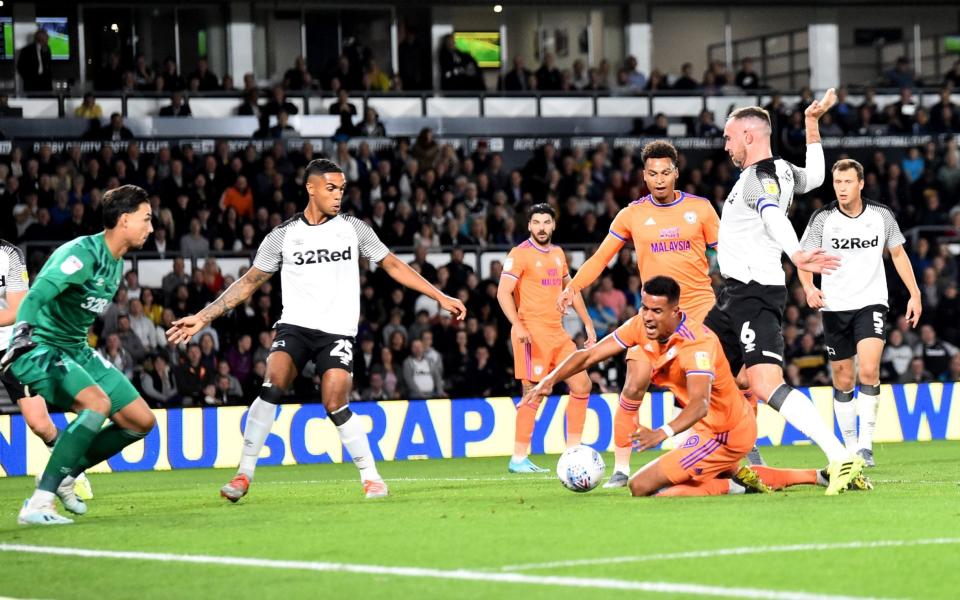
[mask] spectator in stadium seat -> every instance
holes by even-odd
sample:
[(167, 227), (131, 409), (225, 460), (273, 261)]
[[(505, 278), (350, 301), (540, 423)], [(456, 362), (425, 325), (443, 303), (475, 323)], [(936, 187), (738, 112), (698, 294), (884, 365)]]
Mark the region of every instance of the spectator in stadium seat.
[(485, 346), (478, 346), (473, 352), (473, 359), (468, 363), (466, 380), (464, 384), (463, 393), (479, 397), (484, 397), (494, 395), (499, 387), (496, 383), (501, 379), (496, 376), (500, 366), (492, 363), (489, 349)]
[(102, 109), (99, 104), (96, 103), (95, 95), (91, 92), (86, 92), (83, 97), (82, 103), (74, 109), (74, 116), (78, 118), (89, 119), (98, 119), (102, 118)]
[(238, 116), (253, 116), (259, 118), (261, 115), (262, 109), (258, 103), (259, 91), (255, 88), (243, 91), (243, 102), (234, 110)]
[(214, 373), (207, 370), (201, 363), (201, 350), (198, 344), (193, 343), (188, 346), (185, 362), (174, 368), (174, 375), (176, 386), (184, 400), (184, 405), (188, 406), (199, 405), (203, 402), (204, 388), (213, 381)]
[(714, 121), (714, 113), (704, 108), (700, 113), (695, 131), (696, 135), (699, 137), (708, 138), (719, 137), (723, 134)]
[(901, 88), (912, 88), (917, 85), (915, 74), (908, 58), (901, 56), (896, 61), (895, 66), (884, 74), (884, 82), (888, 87)]
[(198, 80), (198, 87), (199, 91), (215, 91), (221, 89), (220, 83), (216, 75), (209, 70), (209, 64), (206, 57), (199, 57), (196, 68), (189, 78)]
[(220, 210), (225, 211), (229, 208), (233, 208), (236, 212), (238, 217), (246, 219), (252, 219), (254, 214), (254, 202), (253, 193), (249, 186), (245, 176), (239, 175), (236, 179), (233, 185), (225, 189), (219, 200), (219, 206)]
[(444, 394), (442, 377), (441, 366), (428, 360), (424, 354), (423, 342), (416, 338), (411, 344), (411, 353), (405, 360), (403, 364), (403, 379), (410, 398), (420, 399), (440, 397)]
[(0, 117), (6, 117), (19, 118), (23, 116), (23, 109), (19, 107), (11, 107), (9, 104), (9, 96), (6, 94), (0, 94)]
[(669, 123), (668, 119), (664, 113), (656, 114), (652, 123), (643, 130), (644, 135), (659, 137), (663, 137), (667, 135), (667, 130)]
[(298, 55), (295, 59), (294, 66), (286, 71), (283, 78), (283, 87), (288, 90), (297, 91), (309, 89), (312, 87), (312, 77), (307, 69), (305, 61), (302, 55)]
[(114, 91), (121, 90), (124, 84), (124, 76), (125, 70), (121, 64), (121, 58), (119, 52), (112, 52), (108, 55), (106, 63), (102, 64), (94, 81), (94, 88), (99, 91)]
[(270, 137), (274, 139), (294, 138), (300, 135), (298, 131), (293, 126), (289, 124), (289, 114), (286, 110), (282, 110), (277, 113), (277, 124), (270, 128)]
[(166, 356), (161, 352), (154, 355), (144, 363), (144, 369), (140, 376), (140, 387), (143, 391), (145, 398), (152, 408), (175, 408), (182, 404), (175, 378), (171, 370)]
[(642, 90), (646, 88), (647, 81), (647, 77), (638, 70), (638, 63), (637, 58), (631, 55), (626, 57), (623, 66), (626, 76), (625, 86), (630, 89), (636, 91)]
[(184, 96), (182, 91), (176, 90), (170, 94), (170, 105), (160, 108), (159, 116), (164, 117), (188, 117), (192, 116), (192, 112)]
[(540, 67), (536, 72), (537, 84), (537, 89), (545, 91), (557, 91), (561, 89), (562, 76), (560, 71), (556, 66), (554, 53), (548, 52), (544, 54), (544, 59)]
[(668, 89), (667, 81), (662, 72), (658, 69), (653, 69), (650, 74), (647, 84), (644, 89), (647, 91), (658, 91)]
[(902, 375), (899, 381), (900, 384), (917, 383), (929, 383), (934, 381), (935, 379), (932, 373), (926, 369), (923, 358), (916, 355), (910, 362), (907, 372)]
[(591, 295), (591, 301), (588, 307), (588, 313), (593, 321), (598, 338), (601, 338), (611, 331), (618, 323), (618, 314), (612, 309), (605, 305), (601, 300), (601, 296), (599, 290), (595, 290)]
[(371, 107), (366, 107), (364, 114), (364, 118), (358, 127), (359, 131), (359, 135), (366, 137), (386, 137), (386, 132), (385, 127), (379, 118), (377, 111)]
[(521, 55), (516, 55), (513, 60), (513, 67), (504, 77), (501, 84), (501, 88), (505, 91), (529, 91), (528, 81), (532, 73), (524, 67), (524, 61)]
[(748, 57), (742, 59), (740, 71), (736, 75), (735, 82), (737, 86), (744, 90), (755, 90), (761, 88), (759, 75), (755, 72), (752, 59)]
[(119, 314), (117, 322), (117, 328), (116, 335), (119, 337), (122, 347), (129, 352), (133, 360), (134, 364), (139, 365), (146, 356), (148, 351), (144, 346), (135, 332), (131, 329), (129, 313), (125, 311)]
[(117, 333), (112, 333), (107, 335), (104, 345), (98, 351), (103, 359), (124, 374), (128, 379), (132, 379), (134, 372), (135, 361), (133, 359), (130, 352), (123, 347), (121, 340)]
[(154, 87), (155, 74), (149, 65), (145, 56), (143, 53), (138, 53), (135, 59), (134, 67), (132, 72), (135, 86), (138, 91), (151, 91)]
[(199, 219), (195, 217), (190, 220), (189, 232), (181, 237), (179, 245), (181, 252), (188, 256), (205, 256), (209, 253), (210, 247), (210, 241), (202, 233), (201, 225)]
[(681, 67), (681, 73), (677, 80), (674, 82), (673, 89), (680, 91), (693, 91), (700, 88), (700, 84), (692, 77), (693, 69), (692, 63), (686, 62)]
[[(112, 113), (110, 116), (110, 121), (108, 125), (100, 130), (100, 139), (107, 141), (113, 141), (130, 140), (134, 138), (133, 133), (124, 124), (123, 116), (119, 113)], [(101, 187), (99, 184), (97, 187)]]
[(298, 114), (298, 110), (297, 106), (288, 100), (284, 89), (281, 85), (277, 85), (272, 88), (270, 100), (262, 107), (262, 112), (267, 115), (272, 116), (278, 116), (282, 111), (286, 111), (290, 115)]
[[(177, 71), (177, 66), (173, 57), (168, 56), (164, 60), (162, 72), (155, 78), (155, 89), (159, 87), (158, 91), (172, 92), (186, 89), (186, 83), (181, 75)], [(157, 80), (160, 80), (160, 85), (157, 85)]]
[(379, 372), (373, 372), (368, 380), (368, 385), (360, 389), (364, 390), (360, 394), (360, 400), (365, 401), (378, 401), (391, 399), (387, 391), (384, 380), (384, 375)]
[(17, 62), (17, 71), (22, 79), (24, 92), (50, 92), (53, 88), (52, 65), (52, 57), (48, 42), (50, 36), (44, 29), (38, 29), (33, 36), (33, 42), (20, 50)]
[(399, 398), (401, 391), (402, 382), (400, 376), (399, 371), (395, 363), (393, 354), (389, 347), (381, 347), (379, 360), (371, 371), (371, 376), (374, 374), (380, 374), (383, 379), (385, 390), (388, 398), (393, 399)]

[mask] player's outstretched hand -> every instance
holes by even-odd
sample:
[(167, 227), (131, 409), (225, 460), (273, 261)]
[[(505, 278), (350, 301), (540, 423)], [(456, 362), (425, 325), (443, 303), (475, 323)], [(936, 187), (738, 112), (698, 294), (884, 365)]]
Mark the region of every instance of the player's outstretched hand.
[(193, 336), (205, 327), (204, 321), (198, 315), (190, 315), (173, 322), (173, 326), (166, 331), (167, 338), (169, 342), (177, 344), (184, 343), (189, 343)]
[(527, 328), (518, 320), (513, 326), (513, 335), (515, 335), (518, 341), (523, 344), (528, 344), (532, 343), (532, 336)]
[(805, 116), (809, 118), (819, 119), (835, 105), (837, 100), (834, 88), (829, 88), (826, 92), (821, 100), (814, 100), (805, 110)]
[(911, 296), (907, 304), (905, 316), (908, 323), (914, 328), (918, 325), (922, 310), (922, 304), (920, 296)]
[(840, 258), (826, 253), (824, 248), (816, 248), (809, 251), (797, 251), (791, 257), (791, 259), (798, 269), (814, 273), (828, 274), (840, 267)]
[(451, 313), (457, 321), (462, 321), (466, 318), (467, 311), (463, 303), (458, 299), (444, 295), (439, 303), (441, 308)]
[(815, 309), (821, 309), (824, 305), (824, 298), (821, 290), (815, 287), (813, 287), (806, 291), (806, 301), (809, 307)]
[(570, 285), (566, 286), (558, 297), (556, 303), (556, 307), (559, 312), (564, 313), (572, 304), (576, 293)]
[(654, 448), (667, 439), (666, 433), (661, 429), (651, 430), (643, 425), (639, 425), (637, 431), (631, 435), (634, 450), (639, 452), (647, 449)]
[(544, 379), (524, 394), (518, 406), (523, 406), (529, 404), (538, 404), (544, 396), (548, 395), (552, 389), (553, 385), (548, 379)]

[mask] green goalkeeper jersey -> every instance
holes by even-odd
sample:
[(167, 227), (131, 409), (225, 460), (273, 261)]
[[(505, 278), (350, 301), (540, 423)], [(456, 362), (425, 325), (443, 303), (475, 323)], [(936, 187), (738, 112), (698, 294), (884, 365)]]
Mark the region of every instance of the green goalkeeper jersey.
[(66, 349), (86, 346), (88, 330), (98, 316), (103, 313), (113, 299), (121, 281), (124, 263), (122, 258), (113, 258), (102, 233), (80, 237), (70, 241), (56, 249), (44, 265), (33, 284), (34, 289), (41, 280), (53, 284), (60, 294), (42, 307), (36, 317), (29, 322), (34, 328), (33, 339), (38, 343)]

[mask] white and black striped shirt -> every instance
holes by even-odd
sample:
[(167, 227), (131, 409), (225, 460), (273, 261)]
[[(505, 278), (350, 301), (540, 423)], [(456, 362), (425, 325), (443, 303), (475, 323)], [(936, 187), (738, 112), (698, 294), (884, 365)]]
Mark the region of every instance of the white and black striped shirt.
[(268, 234), (259, 247), (253, 266), (265, 272), (283, 271), (281, 288), (283, 307), (280, 322), (339, 335), (352, 336), (356, 335), (360, 309), (360, 292), (358, 259), (362, 256), (374, 262), (380, 262), (389, 254), (389, 250), (366, 223), (351, 216), (339, 215), (318, 225), (308, 223), (301, 212), (294, 217), (278, 226)]
[(821, 288), (824, 298), (823, 311), (839, 311), (858, 310), (867, 306), (888, 304), (888, 291), (883, 260), (884, 247), (891, 249), (904, 244), (905, 240), (892, 212), (885, 205), (864, 199), (861, 213), (853, 218), (840, 210), (839, 204), (835, 201), (815, 212), (810, 219), (801, 241), (802, 249), (807, 250), (823, 247), (830, 254), (841, 257), (840, 267), (831, 273), (822, 277)]
[[(0, 309), (8, 309), (7, 292), (19, 292), (28, 290), (28, 278), (25, 259), (24, 255), (20, 248), (0, 238)], [(0, 327), (0, 350), (5, 350), (8, 346), (12, 325)]]

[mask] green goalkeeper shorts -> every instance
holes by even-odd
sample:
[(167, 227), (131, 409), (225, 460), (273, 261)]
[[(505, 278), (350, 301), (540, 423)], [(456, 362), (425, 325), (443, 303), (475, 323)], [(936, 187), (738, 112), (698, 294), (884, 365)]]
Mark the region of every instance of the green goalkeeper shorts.
[(84, 389), (93, 385), (98, 385), (111, 401), (111, 415), (121, 410), (139, 397), (139, 393), (123, 373), (87, 346), (69, 350), (40, 343), (35, 349), (17, 359), (11, 366), (10, 371), (24, 386), (28, 395), (41, 395), (48, 404), (64, 410), (73, 410), (76, 396)]

